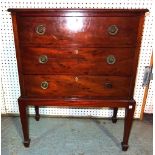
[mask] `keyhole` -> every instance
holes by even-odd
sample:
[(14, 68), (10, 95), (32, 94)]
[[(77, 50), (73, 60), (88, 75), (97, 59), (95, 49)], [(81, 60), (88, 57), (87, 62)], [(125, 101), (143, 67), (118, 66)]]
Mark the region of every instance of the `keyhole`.
[(79, 77), (75, 77), (75, 80), (77, 83), (79, 79), (77, 78)]

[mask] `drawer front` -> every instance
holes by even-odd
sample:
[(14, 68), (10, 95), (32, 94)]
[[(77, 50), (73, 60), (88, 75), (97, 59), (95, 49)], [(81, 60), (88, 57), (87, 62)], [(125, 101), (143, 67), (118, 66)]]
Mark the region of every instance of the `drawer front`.
[(40, 75), (36, 76), (30, 75), (24, 75), (24, 80), (25, 96), (32, 97), (50, 97), (48, 98), (57, 97), (109, 97), (113, 98), (118, 97), (116, 98), (128, 97), (130, 94), (130, 78), (113, 76), (79, 76), (53, 75), (54, 76), (46, 75), (47, 76)]
[(21, 52), (22, 60), (23, 73), (26, 74), (78, 74), (82, 75), (86, 74), (91, 75), (115, 75), (130, 76), (132, 73), (134, 53), (134, 49), (132, 48), (36, 48), (30, 47), (28, 48), (22, 48)]
[(75, 45), (91, 47), (96, 46), (116, 47), (121, 46), (135, 46), (136, 44), (137, 33), (138, 27), (139, 17), (102, 17), (22, 17), (18, 16), (17, 21), (18, 25), (19, 39), (22, 44), (37, 44), (41, 46), (45, 45), (62, 46), (68, 46)]

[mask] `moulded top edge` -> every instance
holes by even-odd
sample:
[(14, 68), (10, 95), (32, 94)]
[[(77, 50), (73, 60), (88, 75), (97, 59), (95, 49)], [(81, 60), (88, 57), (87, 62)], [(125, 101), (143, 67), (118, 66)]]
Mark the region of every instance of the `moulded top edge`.
[(38, 13), (43, 12), (41, 13), (45, 12), (43, 13), (50, 12), (80, 12), (78, 11), (83, 12), (97, 12), (102, 13), (100, 12), (105, 13), (103, 12), (107, 13), (111, 13), (109, 12), (116, 13), (142, 13), (149, 12), (149, 10), (147, 9), (82, 9), (84, 8), (79, 9), (75, 9), (71, 8), (73, 9), (66, 8), (60, 9), (56, 9), (50, 8), (52, 9), (46, 9), (42, 8), (38, 9), (20, 8), (21, 9), (14, 8), (10, 8), (6, 11), (11, 12), (19, 12), (23, 13), (34, 12), (32, 13), (36, 12)]

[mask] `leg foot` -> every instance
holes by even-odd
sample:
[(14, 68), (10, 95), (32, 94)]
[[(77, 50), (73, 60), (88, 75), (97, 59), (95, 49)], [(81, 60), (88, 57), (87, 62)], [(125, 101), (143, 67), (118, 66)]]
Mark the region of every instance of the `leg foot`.
[(40, 115), (36, 115), (35, 118), (36, 121), (39, 121), (40, 117)]
[(112, 122), (115, 123), (117, 122), (117, 114), (118, 108), (114, 108), (114, 110), (112, 118)]
[(23, 143), (25, 147), (29, 147), (30, 143), (30, 139), (28, 140), (26, 142), (26, 139)]
[(115, 123), (117, 122), (117, 118), (113, 117), (112, 118), (112, 122)]
[(35, 113), (36, 113), (35, 117), (36, 121), (39, 121), (40, 117), (39, 112), (39, 107), (37, 106), (35, 106)]
[(121, 141), (122, 151), (127, 151), (129, 146), (125, 144), (122, 142)]

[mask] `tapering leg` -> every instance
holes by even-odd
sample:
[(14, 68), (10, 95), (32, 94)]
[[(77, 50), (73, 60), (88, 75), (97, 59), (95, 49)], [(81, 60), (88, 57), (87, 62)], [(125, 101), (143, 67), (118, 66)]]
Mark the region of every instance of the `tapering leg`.
[(39, 112), (39, 106), (35, 106), (35, 113), (36, 113), (35, 117), (36, 121), (39, 121), (40, 117)]
[(133, 105), (128, 105), (130, 106), (126, 108), (126, 112), (124, 126), (124, 131), (123, 142), (121, 143), (122, 145), (122, 149), (123, 151), (127, 151), (128, 147), (128, 142), (129, 138), (132, 125), (134, 115), (135, 107), (135, 103), (131, 104)]
[(24, 142), (23, 143), (25, 147), (29, 147), (30, 142), (29, 135), (28, 122), (27, 111), (27, 107), (24, 103), (23, 104), (21, 100), (18, 101), (19, 107), (20, 116), (22, 127), (24, 139)]
[(118, 109), (119, 108), (115, 107), (113, 112), (112, 121), (114, 123), (118, 122), (117, 121), (117, 113)]

